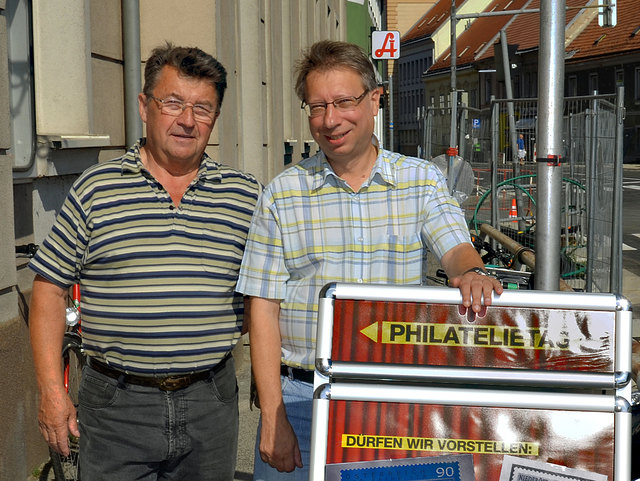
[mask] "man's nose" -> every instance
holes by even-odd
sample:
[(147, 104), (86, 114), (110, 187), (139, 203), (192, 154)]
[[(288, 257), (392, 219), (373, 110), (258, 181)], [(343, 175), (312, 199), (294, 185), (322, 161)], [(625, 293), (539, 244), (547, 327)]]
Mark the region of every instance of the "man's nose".
[(193, 109), (193, 105), (185, 104), (181, 114), (178, 117), (179, 121), (184, 124), (189, 125), (195, 125), (196, 121), (195, 120)]
[(328, 103), (325, 110), (323, 117), (323, 122), (325, 126), (331, 126), (335, 125), (338, 119), (339, 114), (336, 108), (332, 103)]

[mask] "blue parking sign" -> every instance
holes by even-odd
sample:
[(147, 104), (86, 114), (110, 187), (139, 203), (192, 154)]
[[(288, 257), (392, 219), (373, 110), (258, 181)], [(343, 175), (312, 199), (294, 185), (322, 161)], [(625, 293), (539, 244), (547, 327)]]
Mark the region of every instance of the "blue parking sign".
[(472, 120), (472, 127), (475, 128), (480, 128), (480, 119), (475, 118), (473, 119)]

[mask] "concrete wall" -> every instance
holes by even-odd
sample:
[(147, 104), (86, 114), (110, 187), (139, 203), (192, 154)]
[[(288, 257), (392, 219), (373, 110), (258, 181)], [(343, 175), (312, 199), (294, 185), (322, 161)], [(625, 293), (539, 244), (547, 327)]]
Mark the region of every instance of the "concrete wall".
[(36, 387), (33, 381), (33, 369), (28, 340), (28, 330), (25, 320), (25, 310), (28, 303), (29, 292), (18, 291), (16, 295), (16, 306), (20, 311), (20, 315), (0, 323), (0, 371), (3, 375), (0, 379), (0, 429), (0, 450), (2, 457), (0, 464), (0, 480), (26, 480), (28, 476), (48, 458), (48, 451), (39, 434), (36, 417), (38, 397)]

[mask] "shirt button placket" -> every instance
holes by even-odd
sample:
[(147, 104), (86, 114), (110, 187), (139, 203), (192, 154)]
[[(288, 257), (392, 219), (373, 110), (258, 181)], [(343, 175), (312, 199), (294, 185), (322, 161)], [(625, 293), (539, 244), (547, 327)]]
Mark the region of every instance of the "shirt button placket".
[(352, 217), (353, 221), (352, 236), (355, 251), (354, 253), (355, 257), (353, 266), (354, 270), (352, 274), (356, 279), (359, 284), (364, 282), (365, 269), (364, 262), (364, 244), (365, 238), (363, 228), (361, 199), (360, 194), (356, 193), (352, 197)]

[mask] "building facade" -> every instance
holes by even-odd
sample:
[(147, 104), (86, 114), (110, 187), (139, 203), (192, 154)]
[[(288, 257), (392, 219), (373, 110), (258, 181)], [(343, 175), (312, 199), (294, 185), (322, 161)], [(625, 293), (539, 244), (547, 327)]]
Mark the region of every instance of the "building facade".
[(0, 479), (24, 479), (48, 457), (46, 446), (39, 434), (36, 421), (38, 401), (28, 338), (28, 305), (32, 276), (24, 259), (15, 257), (14, 246), (43, 241), (74, 178), (91, 164), (121, 155), (144, 131), (137, 113), (137, 96), (140, 90), (144, 61), (154, 47), (167, 41), (180, 45), (197, 46), (217, 57), (227, 69), (229, 85), (218, 122), (208, 143), (207, 152), (221, 162), (252, 173), (265, 183), (289, 164), (318, 150), (308, 131), (307, 120), (294, 93), (292, 66), (302, 49), (321, 39), (351, 40), (364, 46), (369, 41), (351, 25), (365, 25), (366, 36), (372, 27), (380, 30), (385, 2), (378, 0), (279, 0), (192, 0), (179, 4), (170, 0), (0, 0), (0, 213), (0, 369), (6, 374), (0, 387), (1, 451)]

